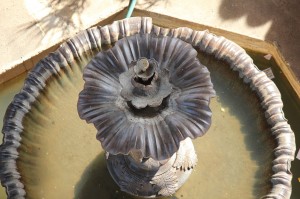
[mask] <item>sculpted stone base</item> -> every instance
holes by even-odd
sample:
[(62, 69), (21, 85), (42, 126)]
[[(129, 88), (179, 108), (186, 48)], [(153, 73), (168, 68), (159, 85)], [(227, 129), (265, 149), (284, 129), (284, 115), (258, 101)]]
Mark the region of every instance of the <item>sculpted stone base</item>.
[(107, 152), (107, 163), (108, 169), (115, 182), (118, 184), (121, 190), (135, 196), (142, 197), (153, 198), (163, 196), (169, 196), (175, 193), (184, 183), (190, 175), (197, 162), (197, 158), (191, 138), (188, 138), (183, 141), (181, 140), (179, 149), (170, 159), (159, 161), (157, 161), (151, 158), (143, 158), (139, 152), (134, 152), (128, 155), (112, 155)]

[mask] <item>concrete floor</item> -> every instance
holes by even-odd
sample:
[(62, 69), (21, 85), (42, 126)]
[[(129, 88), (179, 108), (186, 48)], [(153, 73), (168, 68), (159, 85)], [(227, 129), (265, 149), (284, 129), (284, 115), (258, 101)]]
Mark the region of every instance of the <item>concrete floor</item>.
[[(0, 5), (0, 73), (5, 75), (0, 77), (0, 81), (6, 78), (9, 74), (5, 72), (13, 68), (17, 68), (14, 72), (20, 73), (26, 71), (27, 66), (25, 62), (51, 46), (61, 42), (75, 34), (79, 31), (91, 26), (110, 15), (125, 8), (128, 4), (128, 0), (28, 0), (12, 0), (8, 1), (3, 1)], [(298, 0), (268, 0), (264, 1), (258, 0), (212, 0), (208, 1), (202, 0), (150, 0), (146, 1), (138, 0), (137, 8), (159, 13), (226, 30), (256, 38), (269, 41), (276, 43), (298, 79), (300, 79), (300, 69), (299, 65), (300, 61), (300, 5)], [(4, 191), (0, 185), (0, 198), (4, 197)], [(39, 61), (33, 59), (32, 63)]]
[[(0, 5), (0, 16), (1, 20), (0, 25), (0, 74), (11, 68), (21, 64), (25, 61), (38, 54), (42, 51), (62, 41), (79, 31), (97, 23), (97, 22), (122, 9), (128, 5), (128, 0), (99, 0), (95, 1), (89, 0), (22, 0), (24, 1), (11, 0)], [(145, 1), (139, 0), (136, 7), (142, 9), (152, 11), (206, 25), (246, 35), (252, 37), (273, 42), (277, 44), (299, 80), (300, 78), (300, 68), (297, 63), (300, 63), (300, 11), (300, 4), (295, 0), (271, 0), (265, 1), (255, 0), (251, 1), (245, 0), (213, 0), (209, 1), (201, 0), (151, 0)], [(18, 70), (26, 70), (26, 64)]]
[(226, 30), (245, 35), (263, 40), (274, 42), (278, 45), (285, 58), (295, 73), (299, 81), (300, 77), (300, 69), (299, 65), (300, 61), (300, 32), (300, 5), (298, 0), (266, 0), (268, 1), (254, 0), (250, 1), (246, 0), (213, 0), (209, 1), (201, 0), (188, 0), (186, 1), (174, 0), (172, 1), (160, 1), (155, 5), (149, 8), (149, 10), (184, 19), (198, 23)]

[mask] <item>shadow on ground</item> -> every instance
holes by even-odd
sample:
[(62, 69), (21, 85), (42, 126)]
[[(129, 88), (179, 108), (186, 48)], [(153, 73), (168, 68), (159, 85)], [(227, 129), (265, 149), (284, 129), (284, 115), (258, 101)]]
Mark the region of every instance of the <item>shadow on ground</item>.
[(25, 34), (32, 38), (37, 37), (42, 31), (42, 41), (45, 43), (52, 41), (53, 42), (58, 38), (62, 36), (70, 36), (73, 30), (78, 30), (83, 24), (80, 15), (88, 5), (88, 0), (50, 0), (46, 2), (34, 1), (31, 6), (30, 1), (24, 1), (29, 13), (34, 16), (35, 20), (21, 25), (18, 29), (17, 35)]
[(265, 40), (277, 43), (284, 56), (297, 76), (298, 80), (300, 80), (300, 67), (298, 67), (300, 60), (300, 55), (299, 57), (300, 49), (300, 11), (300, 5), (298, 0), (275, 0), (267, 1), (255, 0), (251, 1), (245, 0), (222, 0), (221, 6), (219, 8), (219, 13), (220, 17), (226, 20), (238, 19), (242, 17), (246, 17), (247, 24), (251, 27), (254, 27), (262, 25), (269, 21), (273, 21), (271, 27), (265, 36)]
[[(35, 37), (39, 36), (41, 30), (42, 31), (43, 37), (42, 42), (47, 43), (49, 42), (49, 40), (54, 42), (58, 38), (65, 37), (70, 37), (75, 29), (75, 33), (82, 28), (84, 24), (81, 18), (81, 15), (85, 9), (89, 6), (89, 0), (49, 0), (45, 2), (34, 2), (34, 5), (27, 5), (27, 10), (32, 10), (32, 14), (35, 15), (36, 21), (32, 21), (27, 23), (20, 26), (17, 34), (25, 34), (29, 37)], [(137, 2), (137, 6), (141, 6), (145, 9), (148, 9), (154, 6), (168, 5), (169, 0), (151, 0), (147, 1)], [(120, 2), (131, 2), (128, 0), (117, 0)], [(29, 0), (24, 2), (30, 2)], [(101, 10), (99, 7), (99, 13)]]

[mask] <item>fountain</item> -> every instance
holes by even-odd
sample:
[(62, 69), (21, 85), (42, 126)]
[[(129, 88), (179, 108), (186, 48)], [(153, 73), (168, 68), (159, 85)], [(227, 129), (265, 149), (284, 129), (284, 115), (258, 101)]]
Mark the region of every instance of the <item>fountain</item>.
[[(216, 119), (222, 116), (225, 109), (221, 107), (221, 113), (207, 107), (211, 99), (215, 94), (207, 68), (201, 64), (201, 57), (197, 53), (226, 62), (233, 71), (237, 71), (244, 84), (241, 88), (253, 90), (256, 95), (251, 96), (253, 107), (261, 106), (255, 118), (259, 118), (262, 109), (265, 117), (261, 131), (268, 132), (273, 141), (265, 146), (270, 157), (266, 157), (266, 164), (273, 172), (267, 175), (266, 186), (259, 194), (265, 198), (289, 198), (291, 193), (291, 180), (290, 163), (294, 159), (295, 145), (294, 134), (286, 120), (282, 111), (283, 105), (279, 91), (274, 83), (254, 65), (252, 60), (241, 47), (224, 38), (216, 36), (206, 31), (197, 31), (187, 28), (168, 29), (153, 25), (151, 19), (146, 17), (137, 17), (118, 21), (103, 27), (95, 27), (82, 32), (60, 46), (58, 50), (41, 60), (29, 74), (22, 89), (7, 109), (3, 126), (4, 141), (0, 149), (0, 176), (2, 185), (6, 187), (8, 198), (40, 198), (46, 195), (51, 198), (57, 198), (57, 194), (72, 193), (71, 197), (82, 196), (75, 190), (82, 189), (86, 184), (92, 185), (84, 189), (96, 190), (98, 185), (93, 186), (87, 179), (81, 179), (86, 183), (69, 186), (67, 182), (80, 181), (75, 174), (69, 174), (67, 170), (82, 171), (87, 168), (88, 161), (85, 156), (92, 155), (97, 156), (97, 145), (90, 148), (91, 140), (88, 136), (94, 132), (94, 127), (80, 122), (78, 115), (70, 114), (64, 118), (58, 107), (68, 107), (75, 111), (79, 93), (78, 108), (79, 116), (95, 126), (97, 130), (97, 137), (106, 153), (108, 170), (122, 190), (133, 195), (147, 197), (168, 196), (173, 194), (194, 176), (191, 172), (197, 162), (196, 151), (200, 159), (214, 159), (213, 155), (199, 156), (197, 149), (201, 144), (197, 143), (193, 145), (191, 140), (203, 135), (207, 132), (211, 122), (211, 112)], [(207, 164), (208, 171), (199, 169), (200, 175), (214, 173), (217, 169)], [(225, 130), (234, 130), (234, 124), (229, 128), (219, 120), (212, 118), (212, 126), (215, 120)], [(218, 85), (225, 83), (216, 81), (215, 89), (218, 96)], [(71, 125), (75, 122), (81, 123), (80, 127)], [(208, 149), (212, 142), (203, 143)], [(231, 161), (241, 162), (230, 155)], [(82, 90), (82, 71), (85, 83)], [(53, 179), (54, 173), (62, 179)], [(46, 131), (55, 127), (55, 131)], [(69, 100), (63, 102), (63, 97)], [(58, 120), (64, 120), (61, 125)], [(214, 140), (220, 143), (219, 139)]]
[(94, 124), (98, 131), (97, 136), (107, 154), (108, 168), (114, 179), (122, 190), (134, 195), (146, 197), (167, 196), (172, 195), (186, 181), (197, 161), (195, 151), (190, 138), (195, 138), (205, 134), (211, 123), (211, 112), (208, 106), (211, 97), (215, 95), (207, 68), (201, 64), (197, 58), (197, 52), (188, 44), (176, 38), (156, 36), (151, 34), (137, 34), (120, 40), (109, 50), (98, 54), (87, 66), (84, 71), (85, 89), (80, 93), (78, 105), (80, 117)]

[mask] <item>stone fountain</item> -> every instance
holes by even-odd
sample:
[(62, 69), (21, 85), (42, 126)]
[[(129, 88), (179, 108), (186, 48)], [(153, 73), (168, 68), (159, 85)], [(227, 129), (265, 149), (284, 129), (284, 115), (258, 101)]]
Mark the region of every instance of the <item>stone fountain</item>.
[(26, 173), (20, 171), (20, 160), (25, 161), (20, 154), (21, 148), (26, 150), (26, 154), (36, 152), (26, 145), (24, 140), (28, 139), (23, 122), (30, 113), (35, 104), (40, 102), (39, 96), (43, 95), (49, 83), (54, 80), (61, 84), (60, 79), (64, 75), (68, 77), (75, 73), (74, 63), (83, 65), (84, 88), (80, 91), (77, 107), (80, 118), (92, 123), (97, 130), (97, 137), (106, 153), (107, 167), (112, 177), (122, 190), (135, 196), (148, 197), (168, 196), (174, 194), (188, 179), (197, 162), (197, 158), (192, 140), (205, 134), (210, 126), (212, 113), (208, 103), (215, 94), (208, 69), (199, 60), (196, 54), (200, 52), (227, 63), (233, 71), (237, 71), (244, 83), (250, 87), (257, 96), (264, 111), (265, 119), (274, 141), (272, 168), (273, 172), (268, 181), (273, 185), (262, 198), (289, 198), (291, 194), (291, 183), (292, 175), (290, 171), (291, 162), (294, 158), (295, 146), (294, 134), (286, 120), (282, 109), (283, 105), (278, 88), (267, 76), (254, 65), (252, 60), (243, 49), (233, 42), (205, 31), (198, 31), (187, 28), (168, 29), (153, 25), (150, 17), (136, 17), (118, 21), (103, 27), (96, 27), (85, 30), (61, 45), (57, 50), (39, 62), (29, 74), (21, 91), (15, 97), (6, 112), (3, 130), (4, 138), (0, 150), (0, 176), (2, 185), (6, 187), (8, 198), (26, 198), (29, 194), (28, 186), (37, 185), (30, 178), (26, 178)]
[(84, 71), (85, 86), (79, 97), (78, 108), (80, 117), (94, 124), (98, 131), (97, 138), (101, 143), (107, 154), (108, 169), (116, 182), (122, 190), (134, 195), (145, 197), (168, 196), (173, 194), (185, 181), (196, 164), (197, 159), (193, 145), (190, 138), (194, 139), (205, 134), (211, 123), (211, 112), (208, 106), (211, 97), (215, 95), (207, 68), (201, 64), (197, 58), (197, 52), (191, 45), (178, 39), (165, 36), (158, 36), (151, 34), (137, 34), (118, 41), (113, 48), (98, 54), (87, 66)]

